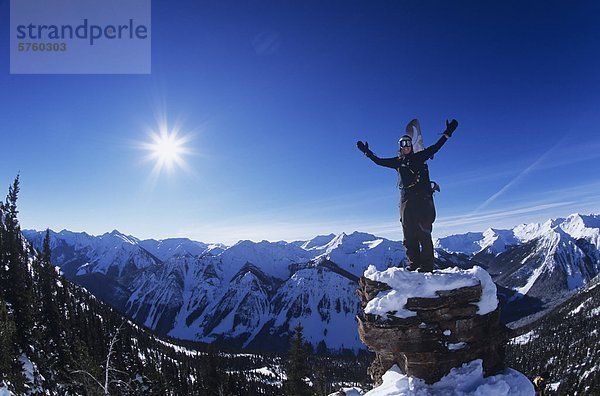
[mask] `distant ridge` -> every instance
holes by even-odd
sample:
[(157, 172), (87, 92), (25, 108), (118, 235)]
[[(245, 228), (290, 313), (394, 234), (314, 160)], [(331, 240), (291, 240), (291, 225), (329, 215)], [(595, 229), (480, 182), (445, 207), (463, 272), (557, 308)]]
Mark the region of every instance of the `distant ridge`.
[[(183, 238), (144, 241), (115, 231), (98, 236), (64, 231), (51, 233), (54, 264), (59, 266), (68, 278), (82, 285), (136, 321), (160, 333), (183, 339), (265, 349), (286, 348), (289, 331), (300, 322), (305, 328), (305, 338), (315, 346), (322, 344), (333, 350), (365, 348), (357, 337), (355, 317), (358, 311), (356, 281), (372, 263), (380, 270), (404, 265), (406, 256), (402, 243), (360, 232), (323, 235), (307, 241), (285, 242), (261, 242), (241, 241), (232, 246), (202, 243)], [(489, 229), (484, 232), (455, 235), (436, 240), (436, 267), (480, 265), (489, 271), (497, 285), (504, 308), (505, 321), (517, 320), (553, 306), (566, 299), (600, 273), (600, 216), (574, 214), (564, 218), (552, 219), (542, 223), (522, 224), (509, 230)], [(43, 232), (27, 230), (23, 232), (34, 246), (41, 247)]]

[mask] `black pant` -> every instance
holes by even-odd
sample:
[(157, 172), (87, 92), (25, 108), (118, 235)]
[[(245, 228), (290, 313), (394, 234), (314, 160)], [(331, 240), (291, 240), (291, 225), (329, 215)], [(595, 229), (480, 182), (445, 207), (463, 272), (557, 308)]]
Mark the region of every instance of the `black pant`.
[(418, 270), (422, 272), (432, 272), (434, 267), (434, 257), (433, 244), (431, 236), (433, 225), (436, 215), (433, 199), (431, 195), (417, 195), (415, 196), (407, 197), (402, 201), (400, 206), (402, 227), (404, 235), (404, 239), (403, 243), (405, 247), (410, 270)]

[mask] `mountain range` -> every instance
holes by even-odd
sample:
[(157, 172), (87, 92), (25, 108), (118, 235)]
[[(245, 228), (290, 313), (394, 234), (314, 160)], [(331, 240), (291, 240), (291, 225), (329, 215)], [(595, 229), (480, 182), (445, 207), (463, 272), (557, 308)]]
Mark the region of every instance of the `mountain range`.
[[(63, 230), (49, 233), (53, 264), (59, 267), (67, 278), (81, 285), (135, 321), (159, 333), (178, 338), (260, 350), (279, 350), (287, 348), (289, 333), (299, 323), (303, 324), (305, 338), (316, 347), (337, 350), (365, 348), (358, 337), (355, 317), (360, 307), (355, 293), (357, 280), (371, 263), (381, 270), (394, 266), (403, 266), (407, 258), (402, 243), (364, 233), (322, 235), (308, 241), (284, 242), (261, 242), (241, 241), (232, 246), (202, 243), (183, 238), (159, 240), (141, 240), (115, 231), (97, 236)], [(574, 214), (566, 218), (554, 219), (538, 224), (523, 224), (509, 230), (488, 229), (484, 232), (449, 236), (435, 241), (437, 267), (459, 266), (464, 268), (478, 265), (488, 270), (497, 284), (504, 307), (505, 322), (523, 323), (566, 299), (600, 273), (600, 216)], [(40, 247), (45, 232), (29, 230), (22, 232), (35, 247)]]
[[(472, 261), (488, 270), (499, 287), (501, 298), (512, 306), (504, 312), (507, 321), (520, 319), (524, 316), (529, 316), (529, 321), (541, 315), (530, 315), (537, 312), (544, 313), (569, 297), (573, 292), (586, 284), (600, 272), (600, 215), (589, 215), (573, 214), (565, 218), (551, 219), (543, 223), (521, 224), (509, 230), (498, 230), (491, 228), (481, 233), (470, 233), (438, 239), (435, 243), (436, 248), (455, 254), (464, 254)], [(524, 324), (522, 320), (514, 325)]]

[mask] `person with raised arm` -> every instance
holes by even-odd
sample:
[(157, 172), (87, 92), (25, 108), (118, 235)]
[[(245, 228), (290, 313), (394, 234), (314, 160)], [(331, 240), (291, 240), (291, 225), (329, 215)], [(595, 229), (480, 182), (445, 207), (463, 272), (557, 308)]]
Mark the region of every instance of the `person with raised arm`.
[(400, 216), (404, 237), (403, 243), (406, 249), (407, 258), (410, 270), (417, 270), (421, 272), (432, 272), (434, 268), (434, 254), (431, 234), (436, 214), (433, 198), (434, 189), (439, 191), (438, 185), (430, 181), (427, 163), (452, 135), (459, 124), (454, 118), (451, 122), (446, 121), (446, 128), (438, 141), (434, 144), (418, 152), (413, 152), (413, 145), (411, 135), (403, 135), (399, 141), (399, 152), (397, 157), (389, 158), (379, 158), (370, 150), (367, 142), (358, 141), (357, 146), (366, 156), (378, 165), (396, 170), (399, 174), (401, 195), (400, 204)]

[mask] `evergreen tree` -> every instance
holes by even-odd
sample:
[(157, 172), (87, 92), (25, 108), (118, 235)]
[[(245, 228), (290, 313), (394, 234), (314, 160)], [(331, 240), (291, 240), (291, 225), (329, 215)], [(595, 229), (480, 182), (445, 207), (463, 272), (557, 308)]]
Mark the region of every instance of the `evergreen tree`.
[(9, 185), (9, 190), (3, 209), (5, 212), (5, 218), (6, 228), (9, 230), (15, 230), (18, 226), (17, 216), (18, 212), (17, 208), (17, 204), (18, 195), (20, 191), (20, 177), (18, 174), (10, 187)]
[[(42, 366), (48, 368), (54, 369), (50, 372), (44, 374), (52, 382), (64, 382), (68, 376), (64, 369), (70, 364), (69, 359), (68, 348), (65, 342), (66, 336), (64, 315), (60, 313), (61, 307), (58, 299), (64, 296), (59, 290), (58, 283), (59, 279), (51, 263), (50, 235), (47, 229), (43, 243), (41, 252), (37, 255), (36, 260), (38, 276), (37, 277), (37, 304), (40, 308), (39, 319), (40, 317), (41, 336), (43, 343), (39, 349), (43, 351), (43, 355), (39, 357), (43, 362)], [(54, 379), (53, 376), (59, 376)]]
[(223, 375), (219, 367), (220, 366), (218, 352), (211, 344), (208, 348), (207, 359), (203, 375), (205, 380), (206, 386), (206, 395), (219, 395), (222, 387), (223, 379)]
[[(8, 302), (8, 298), (12, 296), (12, 290), (9, 290), (9, 268), (12, 261), (13, 247), (9, 242), (11, 235), (9, 235), (7, 224), (14, 228), (13, 221), (9, 218), (7, 205), (0, 201), (0, 384), (10, 383), (12, 391), (17, 392), (24, 391), (25, 387), (25, 379), (22, 373), (23, 367), (19, 360), (20, 353), (17, 341), (17, 335), (18, 327), (14, 317), (14, 305)], [(11, 189), (11, 197), (13, 196), (12, 191), (18, 191), (18, 180), (16, 189)], [(16, 207), (13, 207), (11, 212), (16, 213)]]
[(16, 326), (12, 317), (10, 314), (4, 301), (0, 297), (0, 385), (4, 382), (9, 382), (18, 389), (23, 387), (24, 383), (24, 379), (21, 373), (22, 367), (18, 360), (18, 350), (16, 347)]
[(284, 389), (287, 395), (294, 396), (302, 396), (311, 394), (311, 390), (305, 379), (310, 376), (311, 372), (309, 367), (307, 350), (303, 336), (303, 328), (301, 324), (298, 324), (295, 328), (290, 347), (286, 372), (287, 376), (287, 379), (284, 383)]
[(321, 358), (316, 366), (314, 366), (314, 382), (315, 394), (319, 396), (326, 396), (332, 393), (330, 383), (331, 379), (329, 373), (329, 368), (327, 367), (325, 359)]
[(33, 284), (31, 275), (29, 271), (26, 253), (23, 244), (20, 227), (17, 218), (17, 202), (19, 190), (19, 174), (9, 189), (4, 206), (5, 210), (4, 217), (5, 227), (3, 239), (3, 246), (6, 271), (6, 300), (12, 307), (17, 328), (17, 341), (23, 351), (27, 351), (32, 342), (32, 330), (34, 326), (33, 303)]

